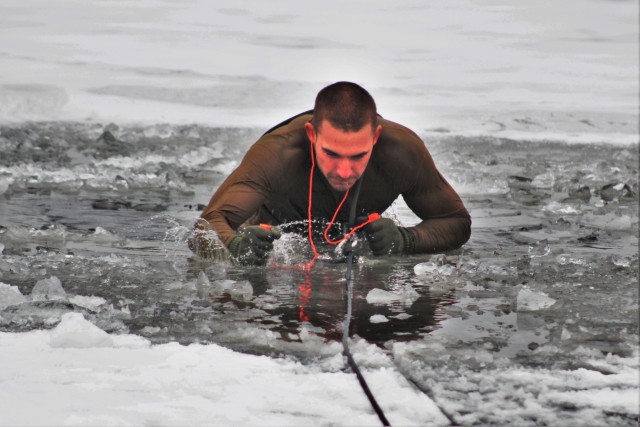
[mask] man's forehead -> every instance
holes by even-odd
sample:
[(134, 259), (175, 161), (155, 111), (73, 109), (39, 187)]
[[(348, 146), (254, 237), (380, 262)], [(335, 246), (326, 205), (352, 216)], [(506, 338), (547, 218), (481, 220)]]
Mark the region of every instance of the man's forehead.
[(368, 122), (358, 130), (345, 130), (335, 126), (327, 119), (323, 117), (322, 122), (315, 126), (314, 126), (317, 133), (319, 134), (323, 132), (339, 133), (350, 134), (359, 133), (363, 133), (366, 131), (371, 134), (374, 134), (375, 128), (372, 123)]

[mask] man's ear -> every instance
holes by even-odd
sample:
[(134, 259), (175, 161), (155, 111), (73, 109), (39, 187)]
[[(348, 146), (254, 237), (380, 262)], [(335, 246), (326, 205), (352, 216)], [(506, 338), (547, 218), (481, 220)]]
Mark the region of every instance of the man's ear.
[(316, 130), (315, 129), (312, 123), (308, 122), (304, 125), (308, 139), (312, 142), (310, 143), (315, 144), (317, 136)]
[(376, 144), (379, 137), (381, 133), (382, 129), (382, 125), (378, 125), (374, 133), (373, 140), (373, 145), (375, 145)]

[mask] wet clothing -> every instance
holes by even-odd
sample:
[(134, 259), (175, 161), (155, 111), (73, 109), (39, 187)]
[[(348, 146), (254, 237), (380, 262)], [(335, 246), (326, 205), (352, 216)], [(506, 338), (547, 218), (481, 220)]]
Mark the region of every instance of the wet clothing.
[[(311, 168), (311, 145), (303, 126), (313, 117), (310, 112), (295, 117), (268, 131), (251, 147), (238, 167), (220, 186), (201, 215), (200, 228), (214, 230), (225, 246), (231, 241), (240, 225), (265, 223), (282, 226), (283, 231), (296, 230), (296, 223), (300, 232), (306, 232), (309, 180)], [(458, 248), (469, 239), (471, 219), (459, 196), (440, 174), (422, 140), (410, 130), (396, 123), (379, 118), (382, 131), (362, 178), (362, 182), (356, 209), (357, 216), (384, 212), (401, 194), (407, 205), (423, 222), (408, 228), (410, 243), (404, 250), (408, 253), (430, 253)], [(333, 189), (316, 165), (313, 180), (312, 219), (330, 221), (344, 194)], [(347, 223), (352, 193), (335, 220), (342, 223)]]

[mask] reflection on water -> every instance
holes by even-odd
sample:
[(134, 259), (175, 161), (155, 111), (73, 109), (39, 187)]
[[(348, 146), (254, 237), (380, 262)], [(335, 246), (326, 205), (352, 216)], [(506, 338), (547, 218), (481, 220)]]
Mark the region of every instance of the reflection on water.
[[(344, 264), (336, 268), (320, 264), (312, 272), (294, 271), (278, 274), (258, 269), (228, 275), (236, 280), (235, 284), (244, 283), (250, 285), (251, 298), (247, 301), (246, 294), (239, 292), (230, 284), (221, 292), (219, 288), (207, 294), (213, 308), (232, 318), (249, 308), (259, 310), (261, 315), (250, 320), (279, 333), (282, 340), (298, 340), (302, 325), (311, 326), (316, 334), (328, 340), (340, 341), (343, 333), (342, 324), (347, 308), (345, 269)], [(412, 265), (408, 263), (401, 265), (386, 262), (376, 268), (359, 267), (354, 272), (353, 303), (352, 307), (353, 319), (350, 325), (349, 336), (356, 335), (381, 345), (392, 339), (400, 341), (415, 339), (434, 329), (443, 318), (442, 306), (455, 303), (455, 290), (436, 297), (430, 295), (428, 287), (422, 286), (413, 279)], [(412, 281), (417, 293), (415, 298), (408, 300), (392, 292), (393, 284), (398, 283), (411, 286)], [(367, 302), (367, 297), (375, 288), (388, 291), (386, 300)]]

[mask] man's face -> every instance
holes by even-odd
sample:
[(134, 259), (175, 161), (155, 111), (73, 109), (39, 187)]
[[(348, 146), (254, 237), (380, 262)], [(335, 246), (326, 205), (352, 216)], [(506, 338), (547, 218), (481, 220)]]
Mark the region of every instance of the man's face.
[(342, 192), (351, 188), (364, 172), (371, 156), (373, 147), (378, 140), (382, 127), (378, 126), (374, 130), (369, 123), (356, 132), (346, 132), (335, 128), (327, 120), (323, 120), (318, 133), (311, 123), (304, 124), (308, 138), (314, 145), (317, 165), (330, 184), (334, 189)]

